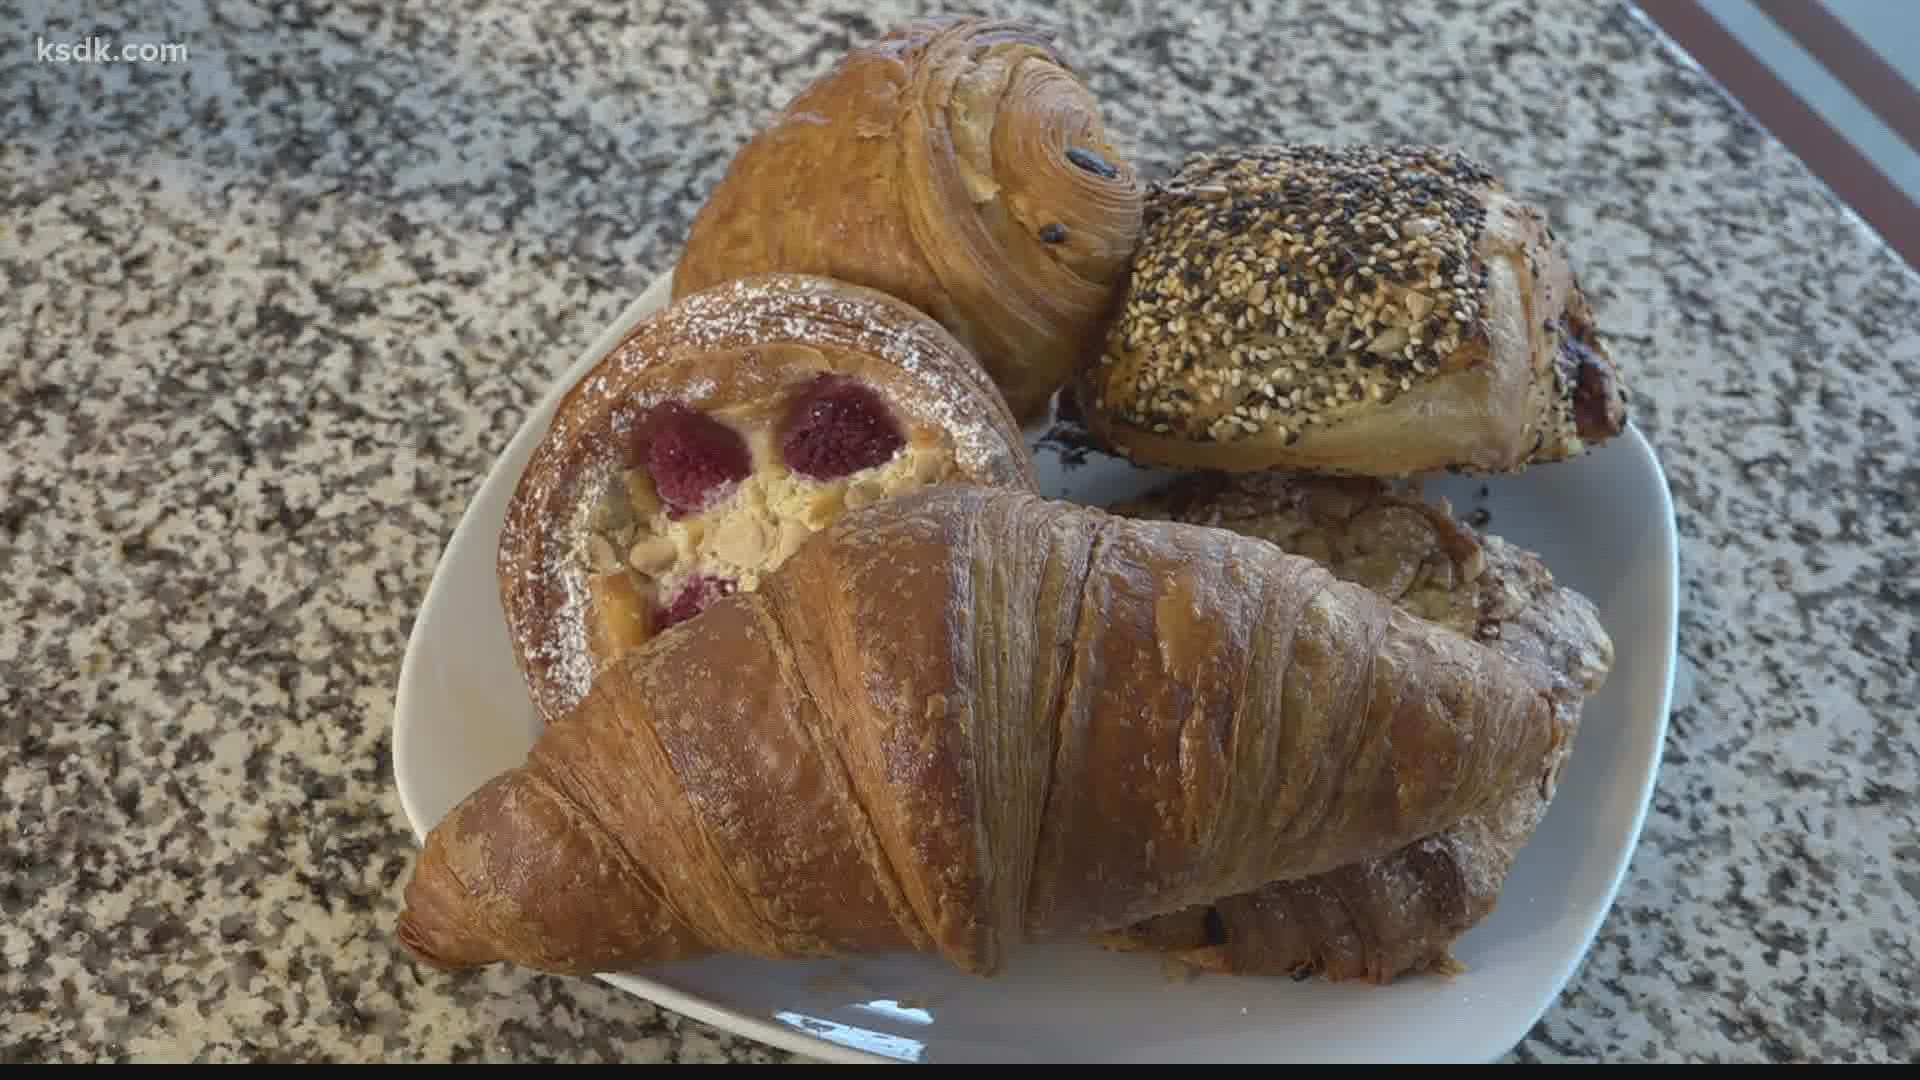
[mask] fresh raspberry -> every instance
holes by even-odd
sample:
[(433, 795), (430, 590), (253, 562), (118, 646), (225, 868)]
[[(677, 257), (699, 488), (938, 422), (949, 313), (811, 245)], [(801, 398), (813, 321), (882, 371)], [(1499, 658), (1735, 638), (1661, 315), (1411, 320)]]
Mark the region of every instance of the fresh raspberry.
[(789, 408), (780, 446), (786, 464), (796, 472), (817, 480), (835, 479), (886, 462), (905, 442), (904, 434), (890, 410), (871, 389), (845, 376), (822, 375), (797, 396)]
[(649, 419), (645, 463), (670, 516), (676, 519), (697, 512), (725, 495), (727, 489), (745, 479), (751, 468), (749, 448), (741, 434), (711, 416), (677, 403), (657, 409)]
[(737, 582), (708, 575), (701, 575), (689, 579), (672, 601), (660, 614), (657, 621), (661, 630), (694, 617), (699, 614), (714, 601), (734, 593), (737, 588)]

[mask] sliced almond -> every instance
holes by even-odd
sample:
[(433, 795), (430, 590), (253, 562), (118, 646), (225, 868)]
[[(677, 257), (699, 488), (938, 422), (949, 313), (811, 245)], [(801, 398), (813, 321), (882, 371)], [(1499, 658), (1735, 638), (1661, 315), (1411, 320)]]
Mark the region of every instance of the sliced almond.
[(1347, 562), (1341, 572), (1341, 576), (1354, 580), (1391, 600), (1401, 598), (1412, 585), (1420, 563), (1402, 557), (1393, 548), (1359, 554)]
[(597, 573), (608, 573), (620, 570), (622, 566), (619, 556), (612, 542), (607, 536), (595, 532), (587, 537), (586, 550), (588, 566)]
[(1459, 561), (1460, 580), (1467, 583), (1477, 581), (1485, 569), (1484, 552), (1476, 545), (1465, 557)]
[(679, 554), (673, 541), (667, 537), (658, 535), (649, 535), (639, 539), (628, 551), (628, 562), (636, 570), (650, 577), (657, 577), (664, 571), (672, 566)]
[(749, 483), (744, 486), (743, 494), (746, 508), (756, 515), (765, 515), (768, 511), (767, 495), (763, 485), (755, 483)]
[(643, 518), (650, 517), (659, 510), (661, 505), (651, 476), (643, 470), (630, 470), (625, 475), (626, 486), (629, 502), (634, 513)]
[(603, 661), (610, 661), (627, 651), (640, 646), (652, 635), (650, 610), (633, 577), (624, 570), (605, 574), (595, 574), (588, 579), (592, 606), (592, 647)]
[(850, 487), (844, 497), (845, 504), (849, 509), (858, 508), (878, 501), (885, 496), (884, 490), (874, 481), (863, 481)]
[(718, 557), (739, 567), (756, 567), (766, 555), (769, 545), (769, 537), (759, 518), (748, 514), (735, 514), (725, 519), (717, 526), (712, 539), (711, 549)]
[(781, 522), (779, 529), (779, 536), (772, 565), (777, 566), (783, 564), (795, 554), (800, 546), (810, 537), (811, 532), (804, 523), (793, 519), (788, 519)]
[(929, 448), (937, 445), (940, 440), (940, 433), (938, 429), (928, 425), (920, 425), (913, 428), (909, 436), (909, 445), (918, 448)]

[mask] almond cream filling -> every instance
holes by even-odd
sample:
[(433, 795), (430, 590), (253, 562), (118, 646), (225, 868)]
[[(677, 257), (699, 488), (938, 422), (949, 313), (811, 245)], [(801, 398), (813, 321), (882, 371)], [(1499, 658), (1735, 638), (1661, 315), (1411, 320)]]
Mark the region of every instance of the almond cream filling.
[(850, 510), (950, 478), (955, 472), (954, 448), (944, 434), (934, 427), (918, 427), (886, 462), (837, 478), (822, 481), (791, 470), (781, 458), (771, 425), (756, 424), (742, 428), (752, 460), (749, 474), (720, 499), (696, 513), (677, 519), (669, 515), (645, 469), (631, 469), (615, 475), (594, 510), (579, 553), (591, 573), (602, 640), (616, 651), (653, 635), (655, 611), (670, 606), (688, 582), (701, 577), (720, 578), (742, 591), (753, 591), (812, 535)]

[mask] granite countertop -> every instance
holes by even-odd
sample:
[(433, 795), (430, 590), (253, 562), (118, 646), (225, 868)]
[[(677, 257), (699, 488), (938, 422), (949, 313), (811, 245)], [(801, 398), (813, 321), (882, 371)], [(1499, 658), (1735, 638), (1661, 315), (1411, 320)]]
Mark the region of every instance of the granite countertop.
[[(0, 322), (0, 765), (0, 1061), (137, 1059), (781, 1061), (788, 1057), (590, 982), (500, 970), (449, 978), (411, 964), (390, 933), (414, 847), (392, 783), (390, 727), (402, 651), (443, 545), (486, 469), (557, 372), (670, 262), (692, 211), (752, 126), (844, 48), (917, 10), (891, 0), (765, 5), (552, 3), (108, 3), (83, 23), (29, 0), (0, 77), (0, 260), (9, 293)], [(1920, 381), (1920, 283), (1790, 157), (1619, 6), (1568, 0), (1404, 4), (1236, 3), (1231, 16), (1168, 20), (1133, 2), (1069, 3), (1054, 16), (1123, 143), (1152, 172), (1190, 150), (1244, 139), (1447, 140), (1472, 149), (1550, 211), (1637, 383), (1637, 419), (1669, 469), (1682, 535), (1682, 682), (1652, 812), (1618, 901), (1589, 957), (1513, 1060), (1899, 1060), (1919, 1055), (1914, 925), (1920, 924), (1914, 702), (1920, 695), (1920, 480), (1914, 388)], [(36, 62), (32, 34), (185, 43), (185, 61), (136, 65)]]

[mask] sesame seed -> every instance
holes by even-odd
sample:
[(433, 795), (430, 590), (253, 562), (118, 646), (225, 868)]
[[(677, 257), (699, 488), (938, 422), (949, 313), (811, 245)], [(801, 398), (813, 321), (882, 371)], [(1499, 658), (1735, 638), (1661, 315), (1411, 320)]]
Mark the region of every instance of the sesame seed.
[[(1433, 147), (1336, 147), (1290, 145), (1191, 155), (1169, 181), (1152, 189), (1120, 326), (1102, 359), (1101, 392), (1122, 419), (1181, 437), (1226, 440), (1248, 435), (1294, 441), (1304, 429), (1332, 421), (1361, 402), (1390, 400), (1440, 369), (1476, 316), (1489, 279), (1475, 252), (1485, 225), (1482, 188), (1494, 182), (1489, 172), (1462, 155)], [(1315, 371), (1312, 392), (1301, 389), (1309, 367)]]

